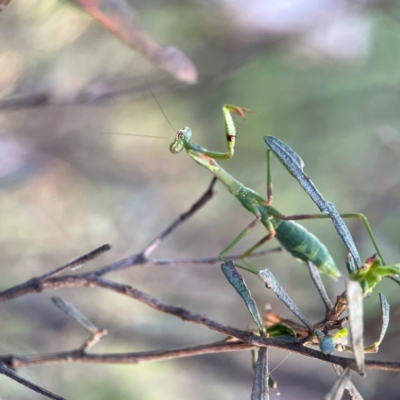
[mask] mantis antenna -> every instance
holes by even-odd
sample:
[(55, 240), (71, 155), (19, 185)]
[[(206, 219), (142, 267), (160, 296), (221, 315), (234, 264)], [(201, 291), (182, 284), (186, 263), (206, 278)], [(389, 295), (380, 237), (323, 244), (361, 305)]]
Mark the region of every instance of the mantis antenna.
[(109, 132), (104, 132), (100, 134), (107, 135), (115, 135), (132, 136), (141, 137), (152, 138), (165, 139), (169, 139), (166, 137), (155, 136), (149, 135), (145, 135), (137, 134), (127, 133)]
[[(177, 132), (176, 131), (173, 126), (159, 102), (153, 91), (151, 86), (149, 82), (146, 77), (146, 83), (151, 94), (158, 107), (162, 113), (164, 117), (173, 131), (175, 133)], [(127, 133), (120, 133), (108, 132), (104, 132), (101, 134), (108, 135), (114, 135), (133, 136), (150, 138), (167, 139), (167, 137), (154, 136), (150, 135), (146, 135)]]
[(173, 126), (160, 104), (152, 89), (150, 84), (147, 78), (146, 77), (146, 82), (150, 92), (157, 105), (164, 116), (166, 120), (175, 134), (177, 131)]

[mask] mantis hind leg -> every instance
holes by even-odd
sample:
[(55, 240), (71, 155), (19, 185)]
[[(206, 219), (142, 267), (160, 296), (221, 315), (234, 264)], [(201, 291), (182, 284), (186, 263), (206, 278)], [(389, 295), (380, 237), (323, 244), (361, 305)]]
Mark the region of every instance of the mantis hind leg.
[(267, 154), (267, 201), (264, 205), (269, 206), (272, 204), (273, 200), (273, 189), (272, 180), (271, 161), (271, 150), (269, 149), (268, 148), (266, 156)]
[[(226, 253), (230, 250), (249, 232), (256, 226), (258, 225), (261, 220), (261, 214), (257, 214), (256, 219), (251, 222), (246, 228), (242, 230), (236, 238), (219, 254), (219, 258), (223, 261), (225, 262), (229, 261), (225, 258)], [(255, 267), (254, 267), (249, 263), (244, 262), (247, 266), (246, 267), (236, 263), (233, 264), (238, 268), (243, 269), (255, 274), (257, 273), (257, 271)]]
[(271, 223), (267, 229), (268, 229), (269, 233), (261, 239), (254, 245), (249, 249), (242, 254), (241, 258), (244, 264), (249, 267), (250, 267), (254, 269), (256, 268), (247, 260), (247, 257), (251, 254), (258, 248), (266, 242), (273, 238), (275, 235), (275, 230)]
[[(385, 263), (382, 255), (366, 216), (361, 213), (345, 213), (339, 215), (343, 218), (361, 219), (362, 220), (375, 249), (381, 260), (383, 265), (387, 264)], [(299, 214), (291, 215), (287, 216), (283, 215), (278, 216), (278, 218), (286, 220), (295, 220), (318, 219), (323, 219), (330, 218), (330, 215), (322, 213), (320, 214)]]
[[(271, 239), (275, 236), (275, 230), (270, 223), (267, 229), (268, 229), (269, 233), (249, 249), (242, 254), (241, 258), (246, 267), (236, 263), (235, 264), (236, 267), (246, 270), (255, 274), (259, 272), (257, 270), (246, 258), (252, 253), (259, 247), (267, 241)], [(220, 259), (226, 262), (225, 254), (234, 246), (251, 230), (261, 221), (261, 216), (260, 213), (254, 221), (253, 221), (242, 231), (239, 234), (219, 255)]]

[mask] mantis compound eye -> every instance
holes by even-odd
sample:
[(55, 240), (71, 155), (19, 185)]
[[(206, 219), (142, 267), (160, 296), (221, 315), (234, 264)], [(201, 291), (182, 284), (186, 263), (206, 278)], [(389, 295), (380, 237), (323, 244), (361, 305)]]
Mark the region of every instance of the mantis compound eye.
[(184, 135), (184, 134), (183, 130), (179, 130), (181, 131), (178, 131), (177, 135), (177, 139), (182, 139)]

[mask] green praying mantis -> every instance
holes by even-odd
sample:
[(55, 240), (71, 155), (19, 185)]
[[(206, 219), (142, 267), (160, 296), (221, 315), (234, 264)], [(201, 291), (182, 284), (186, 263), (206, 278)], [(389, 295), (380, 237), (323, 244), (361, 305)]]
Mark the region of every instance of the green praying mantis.
[[(286, 250), (297, 259), (304, 262), (312, 262), (317, 268), (319, 272), (336, 279), (341, 275), (334, 261), (327, 248), (317, 237), (294, 221), (299, 220), (321, 218), (331, 218), (326, 213), (308, 214), (284, 215), (271, 205), (273, 198), (271, 167), (271, 149), (267, 149), (267, 200), (251, 189), (246, 187), (222, 168), (216, 160), (224, 160), (233, 158), (236, 134), (236, 128), (232, 116), (233, 112), (245, 120), (245, 112), (254, 112), (250, 109), (225, 104), (222, 108), (228, 150), (226, 152), (210, 151), (191, 141), (192, 133), (190, 127), (185, 127), (177, 132), (175, 139), (170, 146), (170, 151), (174, 154), (180, 153), (184, 149), (193, 160), (213, 173), (219, 179), (232, 195), (236, 197), (242, 206), (257, 217), (218, 255), (222, 261), (227, 262), (226, 255), (230, 249), (234, 246), (253, 228), (261, 222), (269, 233), (242, 255), (243, 265), (235, 263), (236, 267), (243, 269), (256, 274), (259, 272), (247, 261), (247, 257), (256, 249), (267, 241), (275, 237)], [(384, 276), (400, 273), (400, 265), (388, 266), (383, 265), (384, 261), (370, 226), (365, 216), (358, 213), (352, 213), (339, 215), (344, 218), (355, 218), (362, 219), (373, 244), (381, 260), (379, 271), (375, 270), (380, 279)], [(284, 145), (289, 149), (301, 160), (288, 146), (275, 137), (265, 136), (265, 142), (272, 148), (271, 143), (276, 143)], [(371, 281), (363, 286), (364, 294), (377, 284)], [(364, 279), (359, 273), (354, 273), (354, 278)]]

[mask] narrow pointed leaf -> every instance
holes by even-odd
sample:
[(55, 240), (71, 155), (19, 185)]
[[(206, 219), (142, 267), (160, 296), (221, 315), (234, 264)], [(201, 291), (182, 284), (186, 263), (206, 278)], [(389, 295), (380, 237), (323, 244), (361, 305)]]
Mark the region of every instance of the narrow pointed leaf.
[[(268, 385), (270, 389), (274, 390), (276, 395), (279, 396), (280, 394), (277, 382), (271, 374), (269, 374), (268, 377)], [(252, 363), (252, 367), (254, 371), (256, 370), (257, 362), (258, 351), (254, 349), (252, 349), (251, 352)]]
[(329, 392), (324, 398), (324, 400), (341, 400), (343, 396), (345, 389), (348, 384), (350, 377), (351, 373), (351, 369), (347, 366), (338, 377), (333, 386)]
[(386, 333), (389, 324), (389, 320), (390, 306), (386, 298), (383, 294), (379, 293), (381, 305), (382, 315), (382, 324), (380, 336), (378, 340), (374, 342), (372, 346), (368, 346), (363, 350), (366, 352), (377, 352), (379, 348), (379, 346), (383, 339)]
[(382, 326), (379, 340), (376, 343), (377, 346), (379, 346), (383, 339), (386, 333), (389, 323), (390, 315), (389, 317), (390, 311), (390, 306), (385, 296), (381, 293), (379, 293), (380, 300), (381, 304), (382, 316)]
[(77, 322), (83, 326), (92, 333), (100, 330), (93, 324), (81, 313), (71, 304), (59, 297), (52, 297), (52, 300), (55, 305), (61, 310), (70, 316)]
[(236, 290), (243, 299), (259, 330), (262, 335), (263, 333), (263, 324), (256, 304), (251, 294), (244, 281), (243, 277), (237, 270), (232, 261), (228, 261), (221, 266), (223, 272), (230, 283)]
[(296, 152), (285, 143), (273, 136), (265, 136), (264, 139), (266, 143), (292, 176), (297, 180), (302, 187), (311, 198), (320, 210), (321, 212), (329, 214), (338, 233), (341, 237), (353, 258), (357, 266), (361, 266), (361, 260), (351, 235), (343, 220), (332, 203), (326, 201), (313, 183), (303, 170), (304, 166), (304, 162)]
[(361, 286), (357, 281), (350, 280), (347, 286), (346, 293), (348, 304), (349, 323), (351, 342), (359, 373), (364, 376), (364, 366), (365, 362), (363, 340), (363, 305), (362, 298), (363, 298)]
[(280, 300), (284, 302), (287, 307), (298, 317), (309, 330), (311, 332), (313, 332), (313, 327), (309, 320), (302, 314), (297, 306), (290, 297), (273, 275), (268, 269), (260, 271), (258, 275), (265, 284), (270, 289), (277, 295)]
[[(349, 379), (346, 386), (346, 389), (353, 400), (364, 400), (363, 398), (354, 385)], [(342, 367), (336, 364), (332, 364), (333, 367), (338, 375), (339, 375), (342, 373), (343, 369)]]
[(357, 268), (361, 266), (362, 262), (355, 244), (350, 232), (347, 227), (345, 223), (336, 209), (333, 203), (329, 202), (326, 202), (327, 210), (322, 212), (327, 212), (330, 216), (337, 231), (340, 237), (341, 237), (350, 253), (353, 258)]
[(260, 347), (258, 352), (258, 356), (255, 371), (255, 375), (251, 397), (251, 400), (269, 400), (269, 395), (268, 372), (268, 349), (265, 347)]

